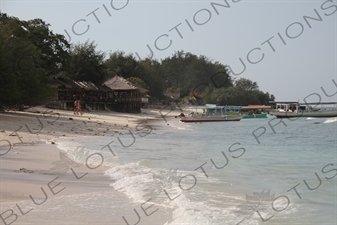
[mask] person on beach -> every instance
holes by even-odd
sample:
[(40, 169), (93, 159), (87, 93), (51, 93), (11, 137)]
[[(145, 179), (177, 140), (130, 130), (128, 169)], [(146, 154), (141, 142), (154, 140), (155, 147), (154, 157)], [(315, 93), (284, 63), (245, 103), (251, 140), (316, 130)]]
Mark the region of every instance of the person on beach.
[(81, 102), (78, 96), (77, 98), (74, 102), (74, 115), (83, 115), (81, 104)]
[(78, 102), (77, 98), (74, 102), (74, 115), (78, 115), (78, 109), (77, 104), (78, 106)]
[(77, 111), (78, 115), (83, 115), (81, 104), (81, 102), (79, 98), (77, 100)]

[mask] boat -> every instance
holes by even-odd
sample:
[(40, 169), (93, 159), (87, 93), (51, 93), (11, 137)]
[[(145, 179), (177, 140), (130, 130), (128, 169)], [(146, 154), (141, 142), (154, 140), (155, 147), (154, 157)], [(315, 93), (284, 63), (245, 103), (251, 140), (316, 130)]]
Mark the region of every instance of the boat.
[(260, 112), (262, 113), (247, 113), (243, 115), (243, 119), (247, 119), (262, 118), (268, 118), (268, 113), (264, 112)]
[(271, 108), (271, 106), (259, 105), (250, 105), (246, 106), (225, 106), (224, 109), (224, 114), (233, 116), (234, 115), (241, 115), (243, 116), (242, 119), (261, 118), (267, 118), (268, 116), (268, 112)]
[(272, 102), (277, 104), (276, 105), (275, 111), (270, 111), (270, 114), (275, 116), (278, 118), (282, 118), (303, 117), (314, 117), (312, 118), (319, 117), (337, 117), (337, 102), (317, 102), (309, 103), (289, 102)]
[(261, 118), (267, 118), (268, 116), (268, 112), (265, 110), (270, 110), (271, 108), (271, 106), (259, 105), (249, 105), (247, 106), (242, 106), (240, 112), (242, 115), (243, 113), (243, 119)]
[[(186, 116), (182, 114), (180, 121), (186, 123), (210, 122), (222, 122), (239, 121), (242, 119), (242, 115), (229, 115), (225, 114), (225, 107), (227, 106), (206, 105), (204, 106), (190, 106), (185, 108), (188, 109), (193, 110), (191, 113)], [(200, 109), (201, 110), (203, 111), (199, 113)]]

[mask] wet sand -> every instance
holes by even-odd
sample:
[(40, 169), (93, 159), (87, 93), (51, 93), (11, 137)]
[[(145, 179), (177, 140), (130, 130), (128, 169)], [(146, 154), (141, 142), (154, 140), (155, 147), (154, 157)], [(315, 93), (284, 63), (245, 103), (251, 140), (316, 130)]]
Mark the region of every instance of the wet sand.
[[(126, 198), (109, 186), (113, 182), (104, 173), (106, 166), (94, 164), (89, 162), (76, 164), (76, 161), (66, 161), (55, 144), (63, 137), (108, 136), (118, 135), (129, 130), (137, 132), (146, 132), (147, 128), (155, 129), (167, 128), (170, 120), (180, 114), (179, 110), (173, 111), (169, 110), (163, 111), (151, 109), (142, 110), (142, 114), (128, 114), (112, 112), (95, 112), (85, 113), (81, 116), (76, 116), (70, 111), (54, 110), (41, 107), (36, 107), (24, 112), (11, 112), (0, 113), (0, 213), (3, 222), (17, 224), (27, 224), (21, 218), (24, 214), (33, 212), (34, 207), (45, 204), (55, 198), (59, 199), (64, 196), (94, 193), (108, 193), (115, 196), (113, 204), (121, 204), (132, 213), (132, 207), (140, 207), (128, 202)], [(121, 211), (116, 210), (109, 217), (118, 216), (120, 220), (109, 224), (126, 224), (121, 219)], [(76, 220), (69, 220), (70, 225), (73, 221), (77, 224), (89, 224), (81, 217)], [(162, 218), (166, 216), (168, 221), (173, 216), (157, 214)], [(145, 218), (142, 223), (146, 222)]]

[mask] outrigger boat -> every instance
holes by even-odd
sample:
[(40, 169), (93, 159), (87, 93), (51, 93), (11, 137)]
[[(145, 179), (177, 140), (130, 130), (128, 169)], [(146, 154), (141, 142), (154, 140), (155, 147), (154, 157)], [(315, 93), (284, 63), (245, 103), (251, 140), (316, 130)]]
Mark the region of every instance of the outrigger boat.
[[(181, 114), (181, 118), (180, 121), (183, 122), (188, 123), (188, 122), (192, 123), (203, 122), (224, 122), (235, 121), (239, 121), (242, 119), (242, 115), (229, 115), (225, 114), (225, 107), (227, 106), (206, 105), (204, 106), (190, 106), (185, 108), (195, 110), (186, 116)], [(198, 110), (202, 110), (201, 114), (200, 112), (199, 114)]]
[(243, 118), (243, 119), (260, 118), (267, 118), (268, 116), (268, 112), (265, 111), (271, 109), (271, 106), (259, 105), (249, 105), (247, 106), (242, 106), (240, 112), (240, 113), (244, 115)]
[[(318, 102), (310, 103), (288, 102), (270, 102), (272, 103), (276, 103), (276, 107), (275, 111), (270, 111), (270, 114), (275, 116), (278, 118), (282, 118), (303, 117), (337, 117), (337, 102)], [(332, 107), (327, 107), (327, 105), (332, 105)]]
[(224, 114), (233, 116), (234, 115), (241, 115), (243, 116), (242, 119), (261, 118), (267, 118), (268, 116), (268, 112), (271, 108), (271, 106), (259, 105), (250, 105), (246, 106), (225, 106), (224, 109)]

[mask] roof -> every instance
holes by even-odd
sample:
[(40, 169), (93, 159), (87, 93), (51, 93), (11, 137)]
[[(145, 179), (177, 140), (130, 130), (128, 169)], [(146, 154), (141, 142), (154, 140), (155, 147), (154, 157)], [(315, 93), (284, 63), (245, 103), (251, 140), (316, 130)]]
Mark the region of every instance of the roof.
[(66, 88), (83, 89), (87, 91), (99, 91), (106, 92), (120, 90), (137, 90), (143, 93), (148, 92), (148, 90), (141, 87), (139, 87), (131, 82), (121, 77), (117, 76), (115, 76), (107, 81), (103, 84), (94, 83), (90, 81), (80, 81), (70, 80), (66, 78), (58, 77), (59, 78), (54, 78), (56, 85), (60, 87), (63, 86)]
[(186, 109), (221, 109), (226, 107), (224, 106), (208, 105), (207, 105), (203, 106), (187, 106)]
[(137, 90), (144, 93), (147, 92), (148, 92), (148, 90), (141, 87), (139, 87), (131, 82), (127, 80), (122, 77), (118, 76), (115, 76), (104, 83), (104, 85), (105, 85), (113, 90)]
[(54, 81), (58, 84), (59, 88), (61, 86), (63, 86), (67, 88), (82, 89), (89, 91), (91, 90), (96, 91), (100, 91), (107, 92), (112, 91), (110, 88), (104, 85), (98, 84), (96, 84), (90, 81), (77, 81), (71, 80), (64, 78), (60, 77), (58, 78), (54, 78)]
[(185, 108), (190, 109), (225, 109), (226, 111), (231, 110), (235, 110), (237, 111), (241, 109), (270, 109), (271, 107), (272, 106), (258, 105), (240, 106), (218, 106), (211, 104), (207, 104), (204, 106), (189, 106)]
[(250, 105), (246, 106), (242, 106), (241, 108), (244, 109), (270, 109), (271, 107), (272, 106), (258, 105)]
[(67, 88), (79, 88), (79, 86), (77, 85), (72, 81), (71, 80), (60, 77), (56, 78), (54, 78), (54, 81), (60, 86), (58, 87), (63, 86)]
[(104, 85), (98, 84), (99, 83), (94, 83), (90, 81), (86, 82), (86, 81), (79, 82), (81, 81), (73, 81), (80, 84), (82, 88), (84, 88), (86, 90), (91, 90), (107, 92), (112, 91), (110, 88)]
[(271, 101), (268, 103), (281, 104), (279, 103), (288, 104), (292, 104), (307, 105), (311, 105), (315, 104), (313, 105), (328, 104), (337, 104), (337, 102), (309, 102), (301, 103), (297, 101), (298, 102), (284, 101)]

